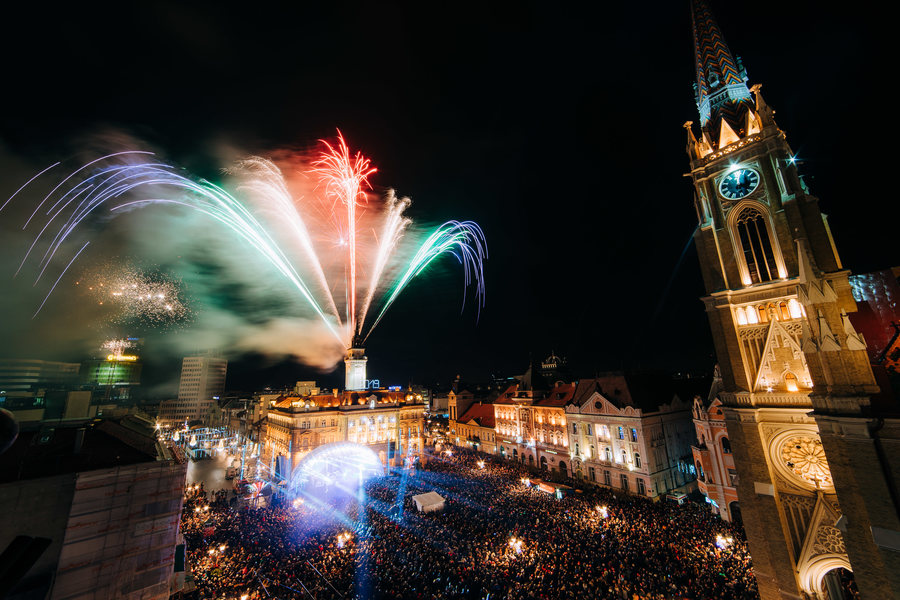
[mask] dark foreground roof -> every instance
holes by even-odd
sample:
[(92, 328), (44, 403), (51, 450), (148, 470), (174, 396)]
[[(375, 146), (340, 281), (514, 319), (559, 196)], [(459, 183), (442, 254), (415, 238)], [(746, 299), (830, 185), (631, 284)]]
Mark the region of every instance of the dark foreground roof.
[[(0, 483), (4, 483), (114, 467), (156, 460), (155, 440), (136, 430), (132, 423), (107, 422), (96, 420), (73, 425), (69, 424), (55, 426), (49, 422), (40, 427), (21, 431), (13, 445), (0, 456)], [(76, 453), (76, 441), (79, 429), (84, 429), (84, 435), (80, 450)]]

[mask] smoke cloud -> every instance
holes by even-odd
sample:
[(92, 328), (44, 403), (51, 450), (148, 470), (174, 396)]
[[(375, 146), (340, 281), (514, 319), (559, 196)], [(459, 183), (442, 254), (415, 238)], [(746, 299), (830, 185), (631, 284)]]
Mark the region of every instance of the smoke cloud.
[[(344, 348), (265, 259), (227, 228), (206, 215), (180, 207), (156, 206), (137, 208), (114, 216), (103, 210), (41, 274), (39, 262), (55, 229), (49, 227), (22, 267), (23, 258), (46, 221), (47, 203), (23, 230), (23, 226), (45, 195), (70, 172), (96, 157), (121, 150), (146, 149), (148, 145), (119, 131), (77, 141), (78, 155), (34, 181), (0, 210), (0, 336), (7, 342), (0, 347), (0, 356), (77, 361), (98, 354), (103, 339), (131, 335), (145, 338), (143, 353), (158, 360), (175, 359), (189, 354), (211, 350), (234, 356), (251, 352), (279, 359), (289, 357), (327, 372), (340, 362)], [(100, 263), (155, 270), (178, 281), (183, 300), (190, 306), (190, 317), (161, 330), (139, 322), (127, 323), (111, 318), (113, 307), (100, 305), (76, 286), (82, 272)], [(0, 206), (25, 182), (58, 159), (26, 161), (0, 147)], [(68, 259), (87, 241), (83, 252), (63, 275)], [(59, 277), (55, 290), (46, 296)]]

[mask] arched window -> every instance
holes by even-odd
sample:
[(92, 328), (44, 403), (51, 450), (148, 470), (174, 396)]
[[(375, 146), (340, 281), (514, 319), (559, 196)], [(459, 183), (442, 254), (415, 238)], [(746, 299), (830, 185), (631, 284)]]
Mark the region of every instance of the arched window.
[(608, 462), (612, 462), (612, 456), (611, 449), (608, 447), (605, 448), (605, 453), (606, 461)]
[(757, 309), (760, 323), (764, 323), (768, 321), (768, 313), (765, 305), (761, 305), (757, 307)]
[(787, 320), (791, 319), (791, 314), (789, 310), (786, 302), (782, 301), (779, 305), (780, 316), (781, 320)]
[(722, 449), (724, 454), (730, 454), (731, 452), (731, 447), (729, 439), (727, 437), (723, 437), (721, 440)]
[(801, 307), (799, 303), (796, 299), (791, 299), (788, 304), (790, 315), (792, 319), (796, 319), (802, 317), (802, 312)]
[(766, 223), (765, 215), (758, 209), (748, 205), (740, 213), (735, 222), (736, 231), (748, 272), (750, 283), (757, 283), (769, 281), (778, 278), (778, 271)]
[(791, 392), (795, 392), (799, 390), (796, 377), (793, 373), (789, 372), (784, 375), (785, 384), (787, 391)]
[(749, 324), (757, 324), (759, 321), (758, 313), (754, 307), (747, 306), (746, 309), (747, 319)]
[(697, 475), (701, 481), (705, 481), (705, 475), (702, 467), (699, 461), (696, 461), (696, 471)]
[(635, 468), (641, 468), (641, 458), (639, 453), (635, 453), (634, 456), (634, 464)]
[(737, 321), (739, 325), (747, 325), (747, 319), (743, 308), (736, 308), (736, 315)]

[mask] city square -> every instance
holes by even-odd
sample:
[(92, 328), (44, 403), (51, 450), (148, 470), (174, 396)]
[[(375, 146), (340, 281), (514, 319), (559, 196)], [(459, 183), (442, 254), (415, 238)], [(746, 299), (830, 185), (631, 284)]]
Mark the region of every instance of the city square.
[[(559, 498), (528, 481), (529, 472), (514, 464), (469, 453), (435, 454), (422, 468), (373, 478), (366, 483), (364, 495), (349, 502), (321, 503), (301, 497), (279, 496), (266, 508), (237, 508), (224, 499), (211, 501), (190, 490), (182, 521), (201, 598), (269, 597), (296, 598), (627, 598), (757, 598), (755, 583), (749, 573), (750, 560), (740, 530), (714, 517), (706, 507), (668, 502), (657, 503), (617, 493), (586, 489)], [(447, 500), (444, 510), (420, 514), (411, 497), (435, 489)]]
[(900, 208), (891, 191), (889, 80), (894, 60), (889, 18), (836, 3), (702, 0), (679, 3), (259, 3), (239, 6), (162, 0), (113, 6), (15, 4), (7, 7), (3, 50), (6, 109), (0, 116), (0, 597), (12, 600), (879, 600), (900, 597), (900, 260), (896, 242)]

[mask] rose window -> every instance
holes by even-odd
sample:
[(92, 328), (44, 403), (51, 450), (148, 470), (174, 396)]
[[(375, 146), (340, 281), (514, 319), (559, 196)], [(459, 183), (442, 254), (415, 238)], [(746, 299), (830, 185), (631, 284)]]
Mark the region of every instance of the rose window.
[(784, 462), (794, 475), (818, 487), (829, 487), (833, 486), (832, 478), (821, 441), (813, 438), (796, 437), (787, 440), (782, 446), (781, 455)]

